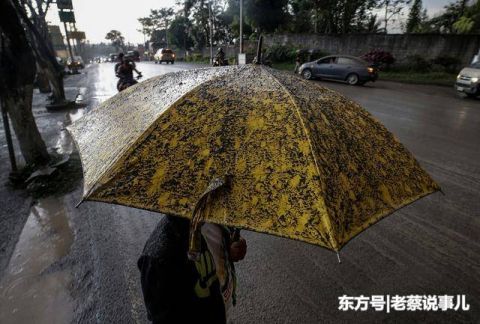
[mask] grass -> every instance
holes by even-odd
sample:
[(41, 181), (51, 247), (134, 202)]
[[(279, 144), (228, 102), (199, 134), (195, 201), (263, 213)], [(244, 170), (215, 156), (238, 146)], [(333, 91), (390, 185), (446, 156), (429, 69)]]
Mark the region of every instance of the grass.
[(445, 72), (432, 72), (418, 73), (405, 71), (399, 72), (385, 71), (379, 73), (379, 80), (383, 80), (414, 84), (426, 84), (430, 85), (451, 86), (455, 83), (456, 78), (456, 74), (449, 73)]
[(272, 67), (279, 70), (289, 71), (293, 72), (295, 67), (295, 63), (287, 62), (280, 62), (278, 63), (272, 63)]
[[(453, 73), (441, 72), (430, 72), (418, 73), (406, 71), (382, 71), (379, 76), (379, 80), (393, 81), (402, 83), (432, 85), (447, 86), (451, 87), (455, 83), (457, 74)], [(294, 71), (295, 63), (289, 62), (276, 62), (271, 65), (275, 69), (293, 72)], [(190, 62), (193, 63), (201, 63), (199, 62)], [(208, 64), (208, 60), (204, 63)]]
[[(379, 80), (393, 81), (397, 82), (413, 84), (435, 85), (444, 86), (453, 86), (456, 80), (457, 75), (453, 73), (441, 72), (432, 72), (418, 73), (406, 71), (387, 71), (389, 72), (382, 71), (379, 76)], [(295, 63), (287, 62), (278, 62), (271, 65), (276, 69), (290, 71), (294, 72)]]

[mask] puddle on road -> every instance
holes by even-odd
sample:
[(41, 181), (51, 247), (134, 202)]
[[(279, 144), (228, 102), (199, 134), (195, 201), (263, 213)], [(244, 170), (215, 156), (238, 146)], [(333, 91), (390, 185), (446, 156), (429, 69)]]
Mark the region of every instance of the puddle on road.
[(74, 122), (84, 116), (85, 110), (83, 109), (74, 109), (70, 111), (67, 116), (67, 124), (70, 124)]
[[(64, 155), (69, 155), (73, 152), (74, 148), (74, 144), (69, 133), (64, 129), (62, 129), (59, 134), (57, 141), (54, 147), (57, 153)], [(64, 127), (69, 125), (84, 116), (85, 112), (85, 109), (73, 109), (67, 113), (65, 122), (63, 123)]]
[(70, 136), (66, 130), (61, 130), (59, 136), (55, 145), (54, 148), (57, 153), (63, 155), (69, 155), (73, 152), (74, 148), (74, 146), (73, 141), (72, 141)]
[(48, 269), (52, 264), (68, 254), (74, 238), (61, 198), (47, 198), (41, 200), (31, 208), (30, 214), (13, 253), (9, 264), (0, 283), (0, 323), (36, 323), (40, 324), (55, 323), (69, 323), (73, 316), (73, 302), (68, 289), (72, 279), (69, 270), (60, 270)]

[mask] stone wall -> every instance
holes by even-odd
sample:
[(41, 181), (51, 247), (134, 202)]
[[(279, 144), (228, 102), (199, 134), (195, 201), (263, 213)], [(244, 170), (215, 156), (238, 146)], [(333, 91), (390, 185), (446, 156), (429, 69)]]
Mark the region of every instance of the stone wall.
[[(380, 49), (392, 53), (398, 62), (402, 62), (407, 56), (416, 55), (420, 55), (427, 59), (433, 59), (439, 56), (445, 56), (456, 57), (465, 65), (469, 64), (474, 56), (480, 50), (480, 35), (460, 35), (420, 34), (347, 34), (343, 35), (321, 34), (274, 34), (264, 36), (264, 46), (269, 47), (273, 45), (284, 45), (296, 48), (311, 49), (318, 49), (325, 53), (334, 54), (347, 54), (356, 56), (360, 56), (374, 49)], [(223, 47), (228, 57), (235, 57), (238, 52), (238, 48), (233, 46)], [(254, 53), (256, 46), (256, 42), (252, 41), (244, 41), (245, 51)], [(205, 48), (202, 52), (203, 56), (209, 57), (209, 48)]]
[(308, 48), (319, 49), (326, 53), (335, 54), (347, 54), (356, 56), (360, 56), (369, 51), (375, 49), (379, 49), (387, 51), (393, 54), (396, 59), (400, 62), (408, 56), (413, 55), (420, 55), (427, 59), (433, 59), (439, 56), (445, 56), (456, 57), (465, 65), (470, 63), (473, 57), (480, 50), (480, 35), (455, 35), (425, 34), (371, 34), (319, 35), (285, 34), (283, 35), (269, 35), (264, 38), (264, 42), (266, 46), (279, 45), (286, 45), (298, 48)]

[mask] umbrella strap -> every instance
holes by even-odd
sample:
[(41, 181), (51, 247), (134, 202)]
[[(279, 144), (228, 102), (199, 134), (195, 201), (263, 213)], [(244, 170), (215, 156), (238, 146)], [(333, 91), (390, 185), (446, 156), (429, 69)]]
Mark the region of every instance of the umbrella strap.
[(213, 199), (215, 195), (220, 189), (225, 187), (225, 186), (228, 181), (226, 179), (214, 178), (210, 183), (206, 190), (202, 195), (195, 206), (190, 225), (189, 242), (189, 247), (188, 256), (190, 260), (198, 260), (201, 252), (201, 227), (205, 218), (206, 213), (209, 202)]

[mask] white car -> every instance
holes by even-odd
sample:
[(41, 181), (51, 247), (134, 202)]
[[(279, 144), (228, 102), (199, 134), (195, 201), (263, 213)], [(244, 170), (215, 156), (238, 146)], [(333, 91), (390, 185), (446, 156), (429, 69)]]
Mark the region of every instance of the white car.
[(174, 64), (175, 60), (175, 53), (170, 49), (164, 48), (162, 48), (158, 50), (154, 56), (155, 62), (156, 63), (160, 63), (160, 64), (164, 62)]
[(460, 93), (462, 93), (470, 97), (476, 97), (480, 95), (480, 62), (477, 62), (461, 70), (457, 77), (455, 85), (455, 90)]

